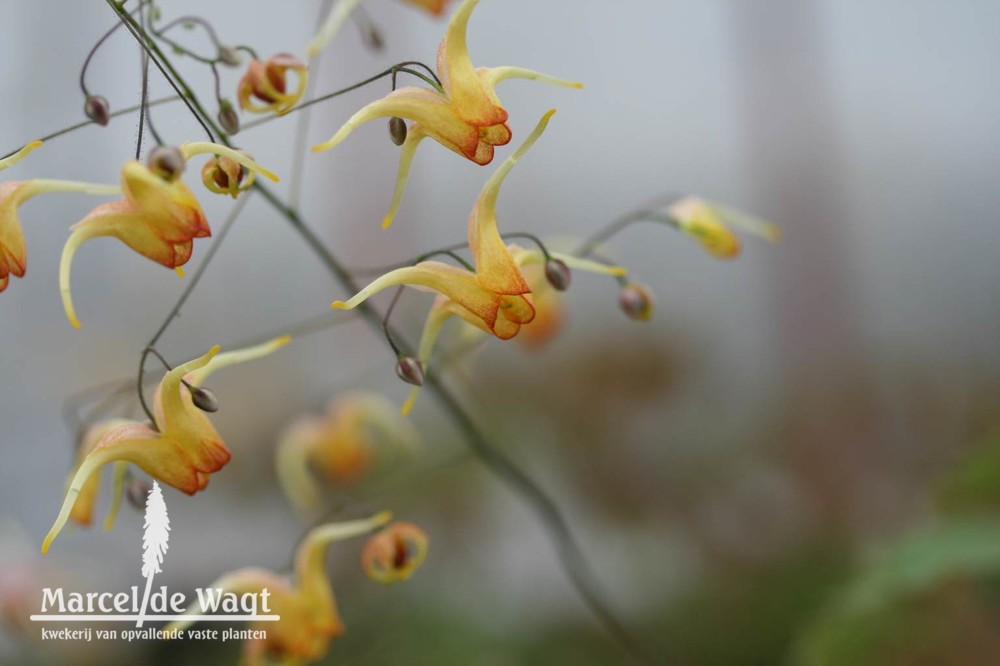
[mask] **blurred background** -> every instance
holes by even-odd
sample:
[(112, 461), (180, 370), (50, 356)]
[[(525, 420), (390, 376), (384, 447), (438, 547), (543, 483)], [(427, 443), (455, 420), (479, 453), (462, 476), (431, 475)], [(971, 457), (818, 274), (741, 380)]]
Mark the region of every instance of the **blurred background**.
[[(723, 263), (669, 228), (637, 224), (612, 242), (614, 254), (658, 295), (654, 320), (634, 323), (619, 312), (613, 280), (575, 274), (564, 331), (541, 350), (497, 341), (444, 375), (492, 438), (554, 498), (566, 514), (610, 604), (661, 664), (986, 664), (1000, 661), (1000, 223), (1000, 89), (990, 75), (1000, 58), (1000, 4), (990, 1), (631, 0), (627, 2), (484, 0), (473, 15), (468, 39), (475, 64), (522, 66), (586, 82), (582, 92), (513, 80), (499, 89), (516, 137), (490, 167), (480, 168), (429, 141), (419, 150), (402, 210), (390, 231), (378, 228), (396, 175), (397, 152), (380, 121), (363, 127), (334, 151), (306, 157), (301, 214), (333, 250), (355, 267), (386, 265), (464, 239), (467, 216), (485, 180), (550, 107), (559, 109), (545, 135), (507, 180), (498, 207), (501, 229), (581, 238), (622, 214), (673, 193), (695, 193), (754, 212), (782, 226), (785, 238), (775, 246), (750, 238), (740, 259)], [(75, 446), (73, 428), (60, 417), (65, 401), (85, 388), (134, 375), (140, 353), (185, 284), (114, 240), (93, 241), (77, 255), (72, 282), (83, 331), (70, 329), (59, 302), (56, 266), (67, 231), (94, 204), (77, 195), (38, 197), (20, 210), (30, 256), (28, 273), (0, 297), (0, 618), (0, 663), (117, 663), (127, 655), (154, 663), (236, 663), (236, 643), (43, 643), (27, 615), (37, 612), (41, 588), (125, 589), (138, 582), (142, 513), (125, 507), (114, 530), (67, 528), (44, 559), (37, 550), (60, 505)], [(608, 664), (628, 661), (573, 592), (546, 533), (526, 504), (472, 456), (446, 415), (427, 393), (413, 411), (424, 451), (383, 477), (331, 492), (332, 517), (347, 519), (385, 508), (429, 532), (431, 556), (410, 582), (385, 588), (362, 577), (358, 541), (334, 545), (329, 566), (348, 633), (330, 644), (329, 664)], [(165, 488), (173, 531), (161, 583), (188, 591), (240, 566), (284, 569), (304, 528), (277, 486), (272, 453), (283, 427), (350, 388), (373, 389), (399, 404), (406, 394), (384, 340), (360, 322), (306, 336), (271, 357), (212, 377), (223, 407), (214, 419), (234, 459), (194, 498)], [(252, 200), (159, 349), (174, 363), (328, 312), (329, 301), (346, 296), (288, 225), (260, 200)], [(5, 19), (0, 27), (0, 150), (82, 120), (78, 66), (114, 18), (104, 3), (0, 2)], [(371, 0), (364, 4), (387, 44), (375, 53), (351, 23), (321, 56), (315, 90), (334, 91), (404, 59), (432, 62), (445, 24), (397, 0)], [(322, 3), (163, 2), (165, 21), (192, 11), (212, 21), (223, 41), (303, 55)], [(138, 119), (130, 116), (55, 139), (3, 175), (113, 182), (134, 149)], [(118, 110), (138, 102), (140, 64), (135, 43), (120, 32), (94, 57), (87, 84)], [(289, 187), (295, 114), (235, 137)], [(308, 144), (327, 139), (355, 110), (389, 91), (381, 82), (314, 108)], [(152, 110), (159, 133), (173, 142), (201, 139), (197, 124), (176, 104)], [(431, 300), (407, 295), (393, 319), (415, 341)], [(217, 232), (233, 202), (204, 192), (193, 169), (187, 175)], [(174, 58), (196, 89), (211, 101), (212, 75), (192, 61)], [(226, 70), (222, 84), (233, 98), (240, 70)], [(177, 31), (186, 44), (206, 48), (202, 33)], [(154, 71), (151, 96), (170, 94)], [(197, 266), (210, 244), (198, 242), (190, 267)]]

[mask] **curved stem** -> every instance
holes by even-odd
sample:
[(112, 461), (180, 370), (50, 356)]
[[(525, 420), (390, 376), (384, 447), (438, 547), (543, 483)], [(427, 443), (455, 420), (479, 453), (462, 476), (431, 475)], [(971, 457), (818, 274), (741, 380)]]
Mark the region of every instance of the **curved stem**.
[(208, 266), (216, 255), (222, 244), (250, 197), (250, 193), (246, 193), (235, 204), (228, 218), (186, 287), (142, 353), (139, 364), (137, 382), (137, 389), (141, 407), (155, 428), (155, 419), (145, 399), (143, 390), (145, 365), (148, 355), (155, 352), (155, 347), (197, 286)]
[[(358, 89), (381, 79), (399, 72), (404, 72), (416, 76), (438, 88), (429, 78), (415, 71), (405, 67), (406, 64), (414, 64), (413, 60), (395, 65), (381, 72), (349, 86), (303, 102), (297, 105), (281, 116), (269, 116), (245, 124), (242, 129), (250, 129), (303, 110), (319, 103), (324, 102), (339, 96)], [(420, 64), (425, 68), (428, 66)]]

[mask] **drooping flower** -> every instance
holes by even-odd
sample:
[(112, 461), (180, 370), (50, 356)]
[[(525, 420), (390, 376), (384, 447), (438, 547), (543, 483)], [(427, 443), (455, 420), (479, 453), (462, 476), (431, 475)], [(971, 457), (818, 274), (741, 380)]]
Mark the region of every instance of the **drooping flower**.
[[(300, 100), (305, 93), (308, 75), (308, 67), (301, 60), (290, 54), (282, 53), (271, 56), (266, 61), (253, 60), (248, 63), (247, 71), (238, 84), (237, 97), (241, 108), (252, 113), (273, 113), (283, 115), (289, 112)], [(296, 78), (296, 87), (289, 92), (288, 79), (288, 72), (294, 73)]]
[(70, 284), (72, 260), (81, 245), (91, 239), (104, 236), (114, 236), (140, 254), (168, 268), (178, 269), (190, 259), (194, 239), (211, 236), (211, 231), (200, 204), (181, 178), (185, 161), (196, 154), (208, 153), (224, 156), (273, 180), (278, 178), (244, 154), (221, 145), (206, 142), (184, 144), (180, 149), (163, 148), (153, 152), (147, 165), (134, 161), (126, 162), (121, 171), (121, 191), (123, 199), (99, 205), (74, 226), (64, 247), (60, 264), (60, 289), (65, 310), (70, 323), (76, 328), (81, 327), (73, 306)]
[(389, 463), (396, 455), (413, 451), (418, 447), (419, 435), (410, 422), (400, 417), (397, 409), (381, 395), (365, 392), (353, 392), (334, 398), (323, 417), (309, 416), (296, 420), (281, 438), (276, 453), (276, 467), (280, 482), (293, 504), (303, 512), (319, 507), (321, 492), (317, 477), (336, 485), (351, 485), (379, 465)]
[(500, 235), (496, 219), (495, 206), (501, 186), (513, 167), (543, 133), (555, 110), (550, 110), (543, 117), (524, 143), (497, 170), (486, 183), (470, 215), (468, 226), (469, 244), (475, 267), (474, 271), (436, 261), (426, 261), (391, 271), (379, 277), (348, 301), (332, 303), (335, 309), (352, 309), (373, 295), (391, 286), (406, 285), (432, 290), (446, 297), (449, 304), (441, 306), (447, 310), (453, 305), (459, 308), (456, 312), (477, 326), (501, 339), (514, 338), (522, 325), (531, 321), (534, 315), (532, 304), (526, 296), (530, 290), (517, 264)]
[(455, 152), (480, 165), (487, 165), (493, 160), (495, 146), (506, 145), (513, 137), (507, 123), (508, 115), (495, 92), (496, 85), (507, 78), (522, 78), (541, 81), (565, 87), (582, 88), (582, 84), (556, 78), (518, 67), (474, 68), (467, 49), (466, 35), (469, 18), (479, 0), (464, 0), (453, 15), (438, 51), (437, 66), (442, 90), (413, 87), (401, 88), (368, 105), (356, 113), (326, 142), (313, 147), (314, 152), (331, 149), (340, 143), (359, 126), (374, 119), (399, 117), (413, 121), (401, 149), (399, 171), (390, 210), (383, 221), (383, 227), (390, 226), (402, 199), (415, 151), (422, 140), (428, 136)]
[[(250, 626), (259, 637), (244, 642), (242, 665), (259, 666), (272, 663), (299, 664), (320, 659), (327, 653), (331, 639), (343, 634), (345, 627), (339, 613), (335, 596), (327, 573), (326, 558), (329, 545), (334, 542), (363, 535), (379, 528), (391, 520), (390, 512), (383, 512), (364, 520), (322, 525), (309, 531), (296, 550), (293, 575), (289, 576), (260, 568), (245, 568), (226, 574), (211, 584), (210, 588), (238, 594), (261, 594), (265, 589), (269, 591), (268, 611), (281, 617), (279, 621), (257, 621)], [(165, 632), (182, 631), (192, 624), (193, 620), (182, 620), (166, 625)], [(196, 604), (188, 610), (191, 615), (201, 613)]]
[[(363, 0), (339, 0), (330, 10), (320, 29), (307, 47), (307, 55), (311, 58), (316, 56), (340, 31), (350, 16), (360, 5)], [(422, 9), (435, 16), (439, 16), (443, 14), (445, 6), (450, 0), (403, 0), (408, 3)]]
[[(335, 309), (352, 309), (373, 295), (389, 287), (407, 285), (439, 294), (430, 311), (418, 349), (418, 361), (425, 367), (443, 326), (451, 317), (458, 317), (466, 322), (503, 340), (515, 337), (523, 325), (531, 323), (536, 313), (521, 266), (546, 261), (547, 257), (541, 251), (531, 252), (506, 244), (499, 232), (495, 209), (501, 186), (512, 169), (543, 133), (555, 110), (550, 110), (543, 117), (525, 141), (496, 171), (486, 183), (469, 217), (468, 235), (474, 270), (434, 261), (425, 261), (391, 271), (379, 277), (346, 302), (338, 301), (332, 304)], [(622, 269), (551, 252), (551, 257), (564, 261), (570, 267), (618, 275), (622, 274)], [(404, 414), (408, 412), (419, 389), (415, 385), (403, 409)]]
[(121, 192), (119, 187), (111, 185), (103, 185), (61, 180), (35, 179), (31, 180), (0, 183), (0, 293), (7, 288), (11, 276), (24, 277), (27, 266), (27, 255), (25, 242), (17, 208), (29, 199), (40, 194), (55, 192), (80, 193), (99, 195), (115, 195)]
[(132, 422), (121, 424), (105, 432), (78, 464), (72, 475), (61, 510), (41, 548), (44, 554), (69, 519), (82, 493), (84, 504), (77, 516), (89, 516), (89, 508), (93, 506), (93, 497), (85, 493), (96, 493), (99, 487), (87, 484), (107, 463), (120, 462), (135, 464), (152, 477), (187, 494), (194, 494), (207, 486), (211, 474), (225, 466), (231, 456), (221, 437), (205, 413), (194, 404), (190, 387), (198, 388), (212, 372), (232, 364), (255, 359), (270, 354), (289, 342), (290, 338), (285, 336), (257, 346), (221, 354), (217, 345), (203, 356), (176, 367), (165, 374), (154, 397), (153, 406), (155, 424)]
[(668, 208), (668, 213), (673, 223), (683, 232), (692, 237), (702, 245), (706, 251), (715, 256), (726, 259), (738, 256), (742, 249), (742, 244), (736, 235), (728, 228), (727, 223), (774, 242), (780, 239), (780, 229), (774, 225), (731, 208), (693, 196), (689, 196), (677, 201)]
[(366, 540), (361, 556), (362, 568), (368, 577), (378, 582), (387, 584), (407, 580), (421, 565), (426, 558), (428, 551), (428, 538), (425, 532), (415, 524), (407, 522), (394, 522)]
[[(458, 318), (472, 327), (489, 332), (484, 326), (482, 321), (473, 315), (464, 307), (442, 294), (435, 299), (427, 319), (418, 345), (417, 358), (422, 368), (427, 367), (437, 341), (445, 325), (453, 318)], [(580, 258), (566, 254), (550, 252), (548, 256), (562, 261), (571, 268), (588, 272), (616, 277), (624, 276), (627, 272), (624, 268)], [(531, 294), (531, 302), (535, 317), (518, 328), (517, 336), (532, 329), (540, 315), (542, 319), (541, 324), (547, 336), (555, 332), (545, 328), (559, 325), (552, 322), (550, 317), (561, 319), (559, 296), (552, 290), (557, 302), (555, 307), (559, 313), (554, 315), (545, 311), (546, 307), (553, 307), (547, 300), (545, 295), (540, 299)], [(547, 257), (539, 250), (527, 250), (515, 244), (506, 247), (516, 263), (520, 267), (530, 268), (536, 265), (543, 265)], [(421, 390), (421, 386), (413, 386), (402, 407), (402, 414), (409, 414)], [(530, 337), (537, 333), (528, 333)]]
[(213, 156), (206, 162), (201, 171), (202, 181), (206, 188), (216, 194), (227, 194), (235, 199), (242, 192), (251, 188), (258, 173), (275, 183), (279, 181), (278, 176), (261, 166), (247, 152), (232, 149), (220, 144), (205, 142), (184, 143), (179, 149), (186, 160), (198, 154), (209, 154)]

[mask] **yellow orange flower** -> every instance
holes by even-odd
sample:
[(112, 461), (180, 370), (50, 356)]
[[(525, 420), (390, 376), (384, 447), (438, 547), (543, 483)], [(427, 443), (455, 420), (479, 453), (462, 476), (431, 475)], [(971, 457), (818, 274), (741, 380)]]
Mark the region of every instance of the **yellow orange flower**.
[(199, 202), (180, 177), (184, 161), (198, 154), (209, 153), (228, 158), (273, 180), (278, 178), (246, 155), (222, 145), (206, 142), (186, 143), (178, 149), (163, 149), (167, 154), (174, 152), (176, 164), (170, 163), (166, 171), (154, 162), (156, 170), (136, 161), (128, 161), (121, 170), (121, 187), (110, 191), (125, 194), (123, 199), (99, 205), (74, 226), (63, 250), (60, 266), (60, 291), (67, 316), (74, 328), (80, 328), (71, 297), (70, 278), (73, 257), (83, 243), (96, 237), (109, 236), (117, 238), (142, 255), (168, 268), (178, 269), (190, 259), (194, 239), (207, 237), (212, 234)]
[(736, 235), (728, 228), (727, 223), (775, 242), (781, 237), (778, 227), (736, 210), (689, 195), (671, 205), (668, 210), (671, 219), (678, 228), (698, 241), (708, 253), (721, 258), (733, 258), (739, 255), (742, 249), (742, 244)]
[[(259, 594), (265, 589), (269, 591), (268, 607), (271, 614), (281, 616), (279, 621), (257, 622), (250, 626), (261, 637), (244, 642), (242, 665), (251, 666), (275, 663), (297, 664), (320, 659), (327, 653), (330, 640), (342, 634), (345, 630), (326, 568), (326, 556), (329, 545), (334, 542), (366, 534), (388, 523), (391, 518), (390, 512), (383, 512), (365, 520), (326, 524), (309, 531), (296, 550), (293, 576), (285, 576), (263, 568), (244, 568), (225, 575), (208, 587), (240, 595), (248, 593)], [(182, 631), (193, 623), (190, 619), (167, 624), (165, 631)], [(200, 612), (195, 605), (188, 612), (195, 615)]]
[(55, 192), (80, 193), (99, 195), (111, 195), (120, 194), (121, 190), (116, 186), (93, 184), (69, 181), (38, 179), (0, 183), (0, 293), (7, 288), (11, 276), (24, 277), (27, 266), (27, 256), (26, 247), (18, 213), (19, 206), (31, 198), (40, 194)]
[(314, 152), (331, 149), (340, 143), (359, 126), (374, 119), (398, 117), (413, 121), (401, 150), (399, 171), (390, 210), (383, 221), (383, 227), (390, 226), (402, 199), (415, 151), (422, 140), (428, 136), (455, 152), (480, 165), (490, 164), (494, 155), (494, 147), (507, 144), (513, 136), (507, 123), (508, 115), (495, 92), (495, 86), (503, 80), (514, 78), (537, 80), (566, 87), (581, 88), (583, 84), (559, 79), (518, 67), (475, 68), (468, 53), (466, 35), (469, 18), (479, 0), (464, 0), (453, 16), (438, 51), (437, 67), (442, 90), (408, 87), (399, 89), (359, 110), (328, 141), (313, 147)]
[(428, 538), (425, 532), (415, 524), (406, 522), (394, 522), (367, 540), (361, 555), (362, 567), (368, 577), (378, 582), (387, 584), (407, 580), (418, 569), (426, 558), (428, 551)]
[(334, 308), (351, 309), (384, 289), (399, 285), (409, 285), (434, 291), (446, 297), (447, 302), (440, 307), (449, 312), (453, 306), (459, 308), (453, 312), (501, 339), (509, 339), (516, 335), (521, 325), (530, 322), (534, 316), (534, 309), (526, 295), (530, 291), (518, 266), (499, 233), (495, 210), (497, 198), (503, 182), (514, 166), (543, 133), (555, 110), (546, 113), (524, 143), (498, 168), (485, 185), (470, 215), (468, 230), (470, 248), (475, 266), (475, 271), (434, 261), (424, 261), (413, 266), (403, 267), (382, 275), (348, 301), (332, 303)]
[(338, 397), (331, 401), (324, 417), (311, 416), (300, 418), (286, 432), (281, 439), (276, 452), (276, 466), (280, 482), (293, 504), (300, 510), (307, 511), (319, 507), (321, 493), (316, 477), (320, 476), (331, 483), (343, 485), (354, 483), (380, 463), (388, 462), (399, 452), (410, 452), (417, 448), (419, 437), (414, 427), (398, 415), (398, 410), (380, 395), (366, 392), (352, 392)]
[[(483, 323), (465, 308), (442, 294), (437, 297), (429, 313), (418, 345), (417, 358), (422, 367), (426, 368), (438, 339), (444, 327), (453, 317), (457, 317), (472, 327), (485, 330)], [(518, 338), (533, 327), (541, 315), (541, 327), (537, 333), (529, 332), (529, 336), (551, 336), (555, 331), (551, 329), (561, 320), (561, 300), (557, 292), (546, 285), (547, 292), (543, 290), (541, 298), (537, 298), (535, 293), (531, 293), (531, 303), (536, 317), (518, 327)], [(549, 252), (550, 257), (564, 262), (569, 268), (616, 277), (624, 276), (627, 272), (624, 268), (592, 261), (561, 253)], [(531, 269), (538, 265), (543, 265), (547, 257), (539, 250), (527, 250), (511, 243), (507, 248), (517, 266)], [(413, 386), (402, 407), (403, 415), (409, 414), (421, 390), (421, 386)], [(553, 297), (556, 302), (555, 313), (551, 312)]]
[(155, 174), (146, 166), (136, 161), (128, 161), (121, 171), (123, 199), (99, 205), (74, 226), (64, 248), (60, 265), (60, 289), (67, 317), (75, 328), (81, 328), (75, 313), (70, 292), (70, 275), (73, 256), (83, 243), (93, 238), (104, 236), (114, 236), (144, 256), (168, 268), (178, 268), (190, 259), (194, 238), (209, 237), (211, 233), (205, 216), (197, 200), (180, 178), (168, 181)]
[(201, 172), (202, 181), (206, 188), (216, 194), (228, 194), (235, 199), (238, 194), (252, 187), (257, 172), (273, 182), (279, 182), (278, 176), (259, 165), (247, 152), (235, 150), (219, 144), (207, 142), (194, 142), (182, 145), (180, 151), (186, 160), (198, 154), (209, 154), (213, 155), (204, 165)]
[(221, 437), (205, 413), (194, 405), (189, 387), (199, 387), (210, 373), (232, 364), (258, 358), (273, 352), (291, 341), (286, 335), (261, 345), (223, 354), (215, 346), (203, 356), (176, 367), (165, 374), (154, 397), (155, 424), (132, 422), (116, 425), (106, 431), (80, 460), (72, 476), (60, 513), (44, 541), (42, 551), (46, 552), (69, 518), (82, 493), (84, 504), (77, 514), (78, 518), (89, 518), (97, 486), (87, 484), (107, 463), (120, 462), (135, 464), (155, 479), (188, 494), (193, 494), (207, 487), (210, 475), (225, 466), (231, 456)]
[[(340, 31), (350, 16), (360, 5), (363, 0), (339, 0), (330, 10), (320, 29), (307, 47), (307, 55), (311, 58), (316, 56)], [(449, 0), (403, 0), (408, 3), (426, 11), (435, 16), (442, 15), (445, 7)]]
[[(273, 113), (283, 115), (292, 109), (299, 101), (305, 93), (308, 75), (308, 68), (301, 60), (287, 53), (274, 55), (262, 62), (258, 60), (250, 61), (246, 72), (238, 84), (237, 96), (241, 109), (255, 113)], [(288, 85), (288, 72), (293, 72), (296, 77), (296, 87), (290, 91)]]

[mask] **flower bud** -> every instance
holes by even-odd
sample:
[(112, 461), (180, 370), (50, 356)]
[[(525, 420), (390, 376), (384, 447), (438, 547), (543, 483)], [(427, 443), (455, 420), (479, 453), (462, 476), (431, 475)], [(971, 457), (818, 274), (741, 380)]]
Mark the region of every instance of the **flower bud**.
[(411, 356), (403, 356), (398, 359), (396, 367), (396, 372), (399, 378), (405, 382), (415, 386), (422, 386), (424, 382), (424, 374), (422, 366), (419, 360)]
[(630, 283), (623, 287), (619, 295), (619, 305), (623, 312), (631, 319), (641, 321), (649, 320), (653, 315), (655, 299), (649, 287), (640, 283)]
[(243, 166), (230, 158), (224, 157), (213, 157), (206, 162), (201, 171), (202, 181), (206, 188), (217, 194), (228, 194), (234, 198), (252, 184), (252, 178), (244, 181), (247, 171)]
[(242, 62), (242, 58), (239, 52), (239, 50), (230, 46), (221, 46), (218, 51), (218, 59), (224, 64), (231, 67), (238, 67)]
[(217, 396), (212, 390), (201, 387), (191, 387), (190, 392), (193, 404), (204, 412), (214, 413), (218, 411), (220, 406)]
[(239, 117), (232, 105), (228, 100), (222, 100), (217, 117), (219, 123), (228, 134), (233, 135), (239, 132), (240, 128), (240, 124)]
[(390, 137), (393, 143), (398, 146), (401, 146), (406, 140), (408, 132), (407, 126), (404, 120), (399, 117), (391, 117), (388, 124)]
[(128, 484), (126, 488), (126, 497), (129, 504), (139, 511), (145, 509), (146, 500), (151, 489), (149, 482), (144, 479), (133, 479)]
[(89, 119), (102, 126), (107, 126), (110, 119), (110, 108), (107, 100), (101, 96), (87, 96), (84, 107), (85, 114)]
[(170, 147), (160, 146), (153, 150), (147, 159), (147, 167), (154, 173), (166, 181), (171, 182), (175, 181), (183, 173), (186, 162), (184, 156), (178, 148), (174, 147)]
[(377, 534), (369, 538), (363, 547), (361, 559), (363, 570), (369, 578), (381, 583), (393, 583), (408, 579), (423, 562), (428, 552), (428, 537), (422, 529), (412, 523), (398, 522), (391, 524)]
[[(299, 101), (305, 92), (308, 74), (308, 67), (294, 56), (287, 54), (278, 54), (264, 61), (252, 60), (248, 65), (246, 72), (238, 84), (237, 97), (241, 108), (252, 113), (274, 113), (281, 116), (290, 111)], [(296, 88), (291, 89), (288, 80), (288, 72), (294, 73), (297, 78)]]
[(572, 274), (569, 268), (565, 262), (559, 259), (549, 259), (545, 265), (545, 277), (549, 284), (555, 289), (559, 291), (563, 291), (567, 290), (571, 283)]

